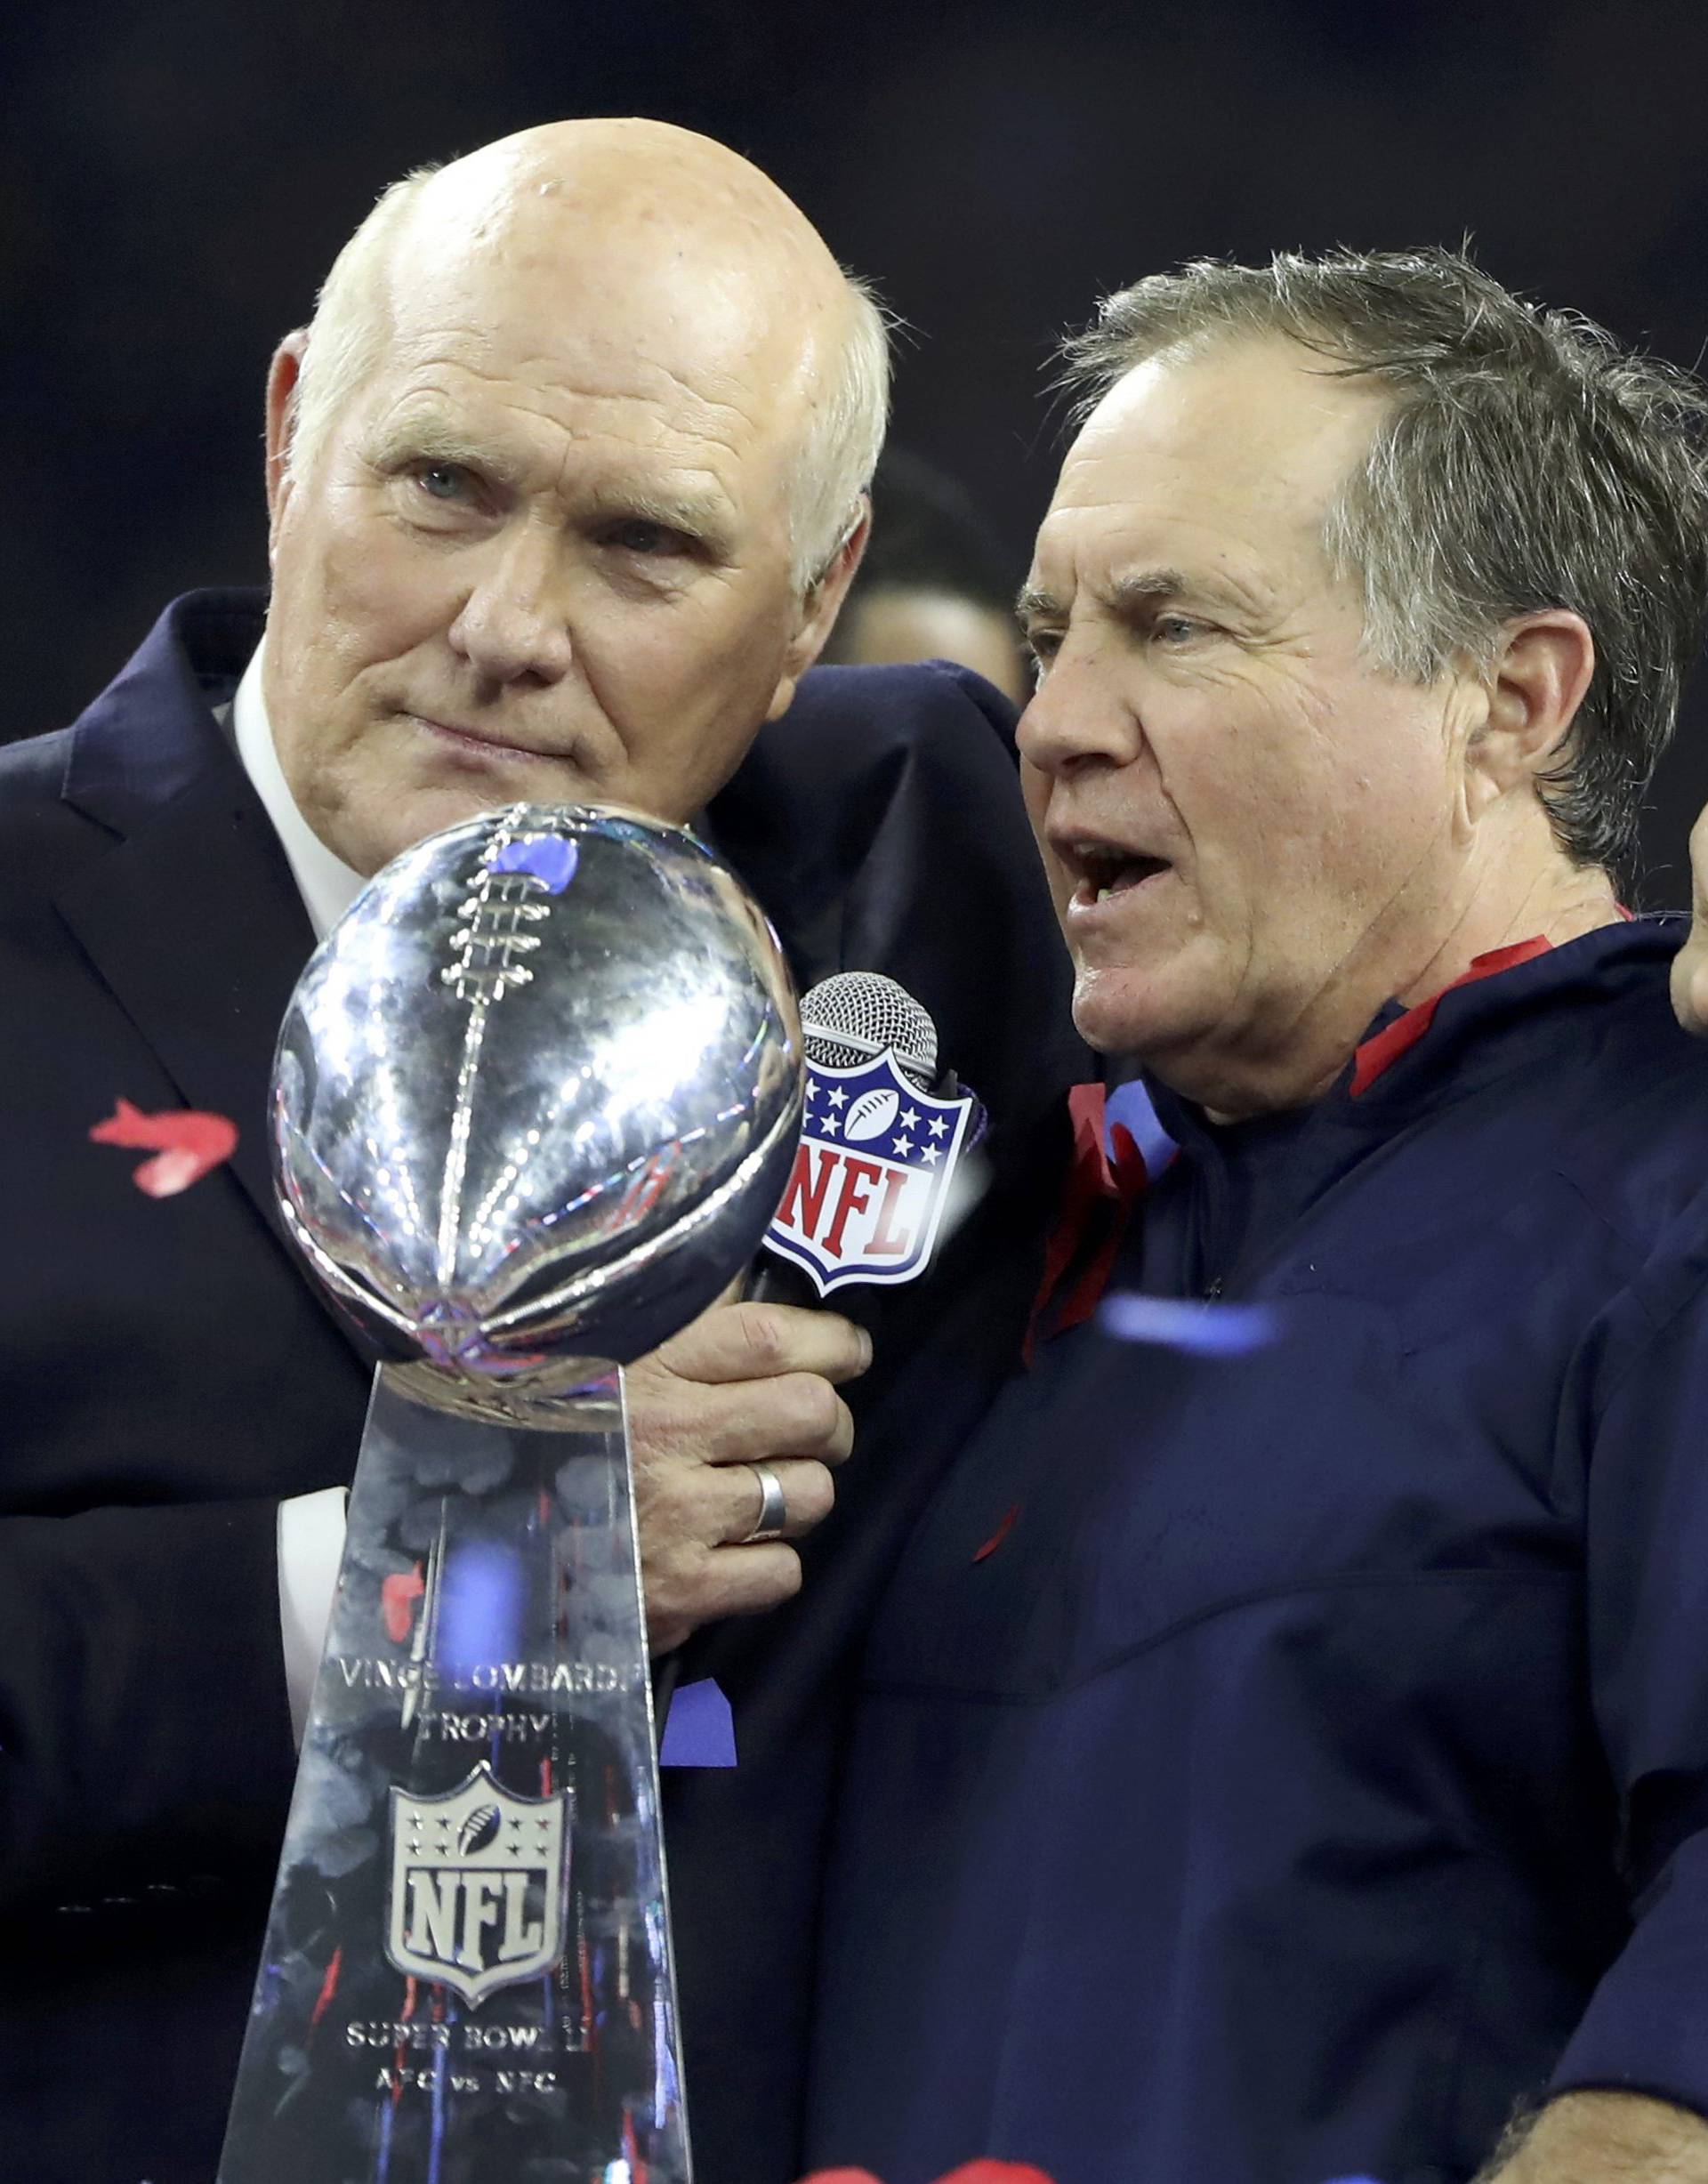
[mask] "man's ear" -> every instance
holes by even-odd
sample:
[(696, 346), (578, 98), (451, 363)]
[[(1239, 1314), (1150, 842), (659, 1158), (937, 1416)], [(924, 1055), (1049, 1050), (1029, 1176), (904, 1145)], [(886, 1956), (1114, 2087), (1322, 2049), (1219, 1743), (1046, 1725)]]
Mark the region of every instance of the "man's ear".
[(865, 552), (871, 528), (870, 496), (862, 494), (858, 518), (830, 563), (802, 600), (798, 626), (786, 652), (781, 673), (764, 718), (771, 721), (782, 716), (791, 704), (800, 678), (817, 658), (827, 641)]
[(270, 522), (270, 555), (276, 545), (279, 526), (293, 488), (289, 466), (297, 419), (298, 395), (302, 358), (307, 343), (307, 328), (298, 328), (286, 334), (276, 349), (269, 371), (265, 405), (266, 488)]
[(1591, 634), (1582, 616), (1565, 608), (1550, 608), (1512, 618), (1503, 625), (1500, 648), (1486, 683), (1487, 717), (1467, 746), (1468, 785), (1475, 810), (1484, 809), (1515, 789), (1529, 786), (1560, 757), (1593, 674), (1597, 657)]

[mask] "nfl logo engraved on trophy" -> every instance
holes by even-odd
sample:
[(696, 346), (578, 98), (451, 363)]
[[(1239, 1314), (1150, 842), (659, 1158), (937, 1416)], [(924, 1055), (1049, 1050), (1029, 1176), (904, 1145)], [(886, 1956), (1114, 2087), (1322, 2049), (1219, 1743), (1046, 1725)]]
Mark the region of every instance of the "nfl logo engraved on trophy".
[(565, 1793), (537, 1799), (521, 1797), (500, 1784), (484, 1761), (455, 1790), (434, 1796), (418, 1796), (395, 1785), (391, 1792), (391, 1858), (387, 1946), (389, 1960), (402, 1973), (449, 1986), (474, 2009), (493, 1991), (553, 1970), (564, 1954), (567, 1908)]
[(929, 1262), (976, 1104), (971, 1096), (943, 1100), (922, 1092), (898, 1070), (893, 1053), (888, 1052), (854, 1069), (809, 1066), (802, 1137), (781, 1205), (767, 1233), (767, 1246), (803, 1266), (821, 1296), (844, 1283), (893, 1284), (913, 1280)]

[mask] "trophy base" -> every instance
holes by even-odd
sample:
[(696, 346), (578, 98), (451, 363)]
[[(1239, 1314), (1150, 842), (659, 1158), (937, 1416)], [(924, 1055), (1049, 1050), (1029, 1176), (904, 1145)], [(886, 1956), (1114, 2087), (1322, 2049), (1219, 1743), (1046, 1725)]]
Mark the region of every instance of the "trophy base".
[(392, 1367), (377, 1375), (350, 1499), (343, 1567), (316, 1688), (218, 2182), (222, 2184), (690, 2184), (661, 1842), (649, 1661), (640, 1593), (620, 1374), (608, 1370), (549, 1409), (550, 1422), (480, 1420), (415, 1400), (415, 1374)]

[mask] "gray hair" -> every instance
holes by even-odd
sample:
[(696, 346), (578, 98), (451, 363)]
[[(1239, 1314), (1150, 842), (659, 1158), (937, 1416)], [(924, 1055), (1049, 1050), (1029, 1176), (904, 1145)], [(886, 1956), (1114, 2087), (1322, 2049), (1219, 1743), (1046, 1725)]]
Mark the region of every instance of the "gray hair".
[(1489, 672), (1505, 618), (1553, 607), (1581, 614), (1596, 646), (1595, 673), (1564, 749), (1541, 786), (1557, 841), (1575, 864), (1628, 867), (1642, 794), (1675, 723), (1681, 686), (1708, 625), (1708, 388), (1686, 371), (1623, 349), (1604, 330), (1574, 313), (1543, 310), (1512, 294), (1462, 253), (1435, 247), (1405, 253), (1277, 254), (1266, 268), (1203, 260), (1142, 280), (1105, 300), (1092, 328), (1065, 343), (1068, 383), (1084, 397), (1082, 415), (1138, 363), (1228, 337), (1279, 334), (1330, 360), (1336, 374), (1372, 377), (1394, 394), (1393, 407), (1329, 513), (1324, 542), (1332, 570), (1362, 586), (1366, 653), (1384, 670), (1422, 685), (1456, 665)]
[[(849, 287), (850, 319), (834, 370), (813, 406), (794, 467), (788, 512), (794, 577), (803, 592), (824, 578), (858, 524), (887, 427), (890, 375), (889, 326), (885, 312), (869, 283), (842, 269)], [(424, 186), (439, 169), (426, 165), (390, 186), (341, 250), (318, 293), (297, 383), (290, 465), (294, 476), (306, 475), (325, 448), (336, 419), (358, 387), (381, 366), (389, 331), (383, 303), (385, 270), (392, 250)]]

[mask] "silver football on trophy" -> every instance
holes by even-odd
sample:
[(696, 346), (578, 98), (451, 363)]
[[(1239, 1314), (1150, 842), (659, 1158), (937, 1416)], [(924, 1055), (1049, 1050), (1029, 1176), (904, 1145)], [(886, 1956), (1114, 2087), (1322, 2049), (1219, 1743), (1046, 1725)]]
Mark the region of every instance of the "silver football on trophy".
[(418, 1360), (410, 1384), (431, 1400), (479, 1414), (523, 1414), (538, 1399), (652, 1349), (713, 1301), (752, 1257), (784, 1190), (799, 1133), (803, 1080), (800, 1032), (789, 974), (771, 929), (729, 869), (690, 832), (608, 807), (521, 805), (488, 814), (428, 838), (377, 874), (313, 956), (294, 993), (277, 1051), (273, 1106), (275, 1168), (285, 1223), (318, 1277), (393, 1358)]

